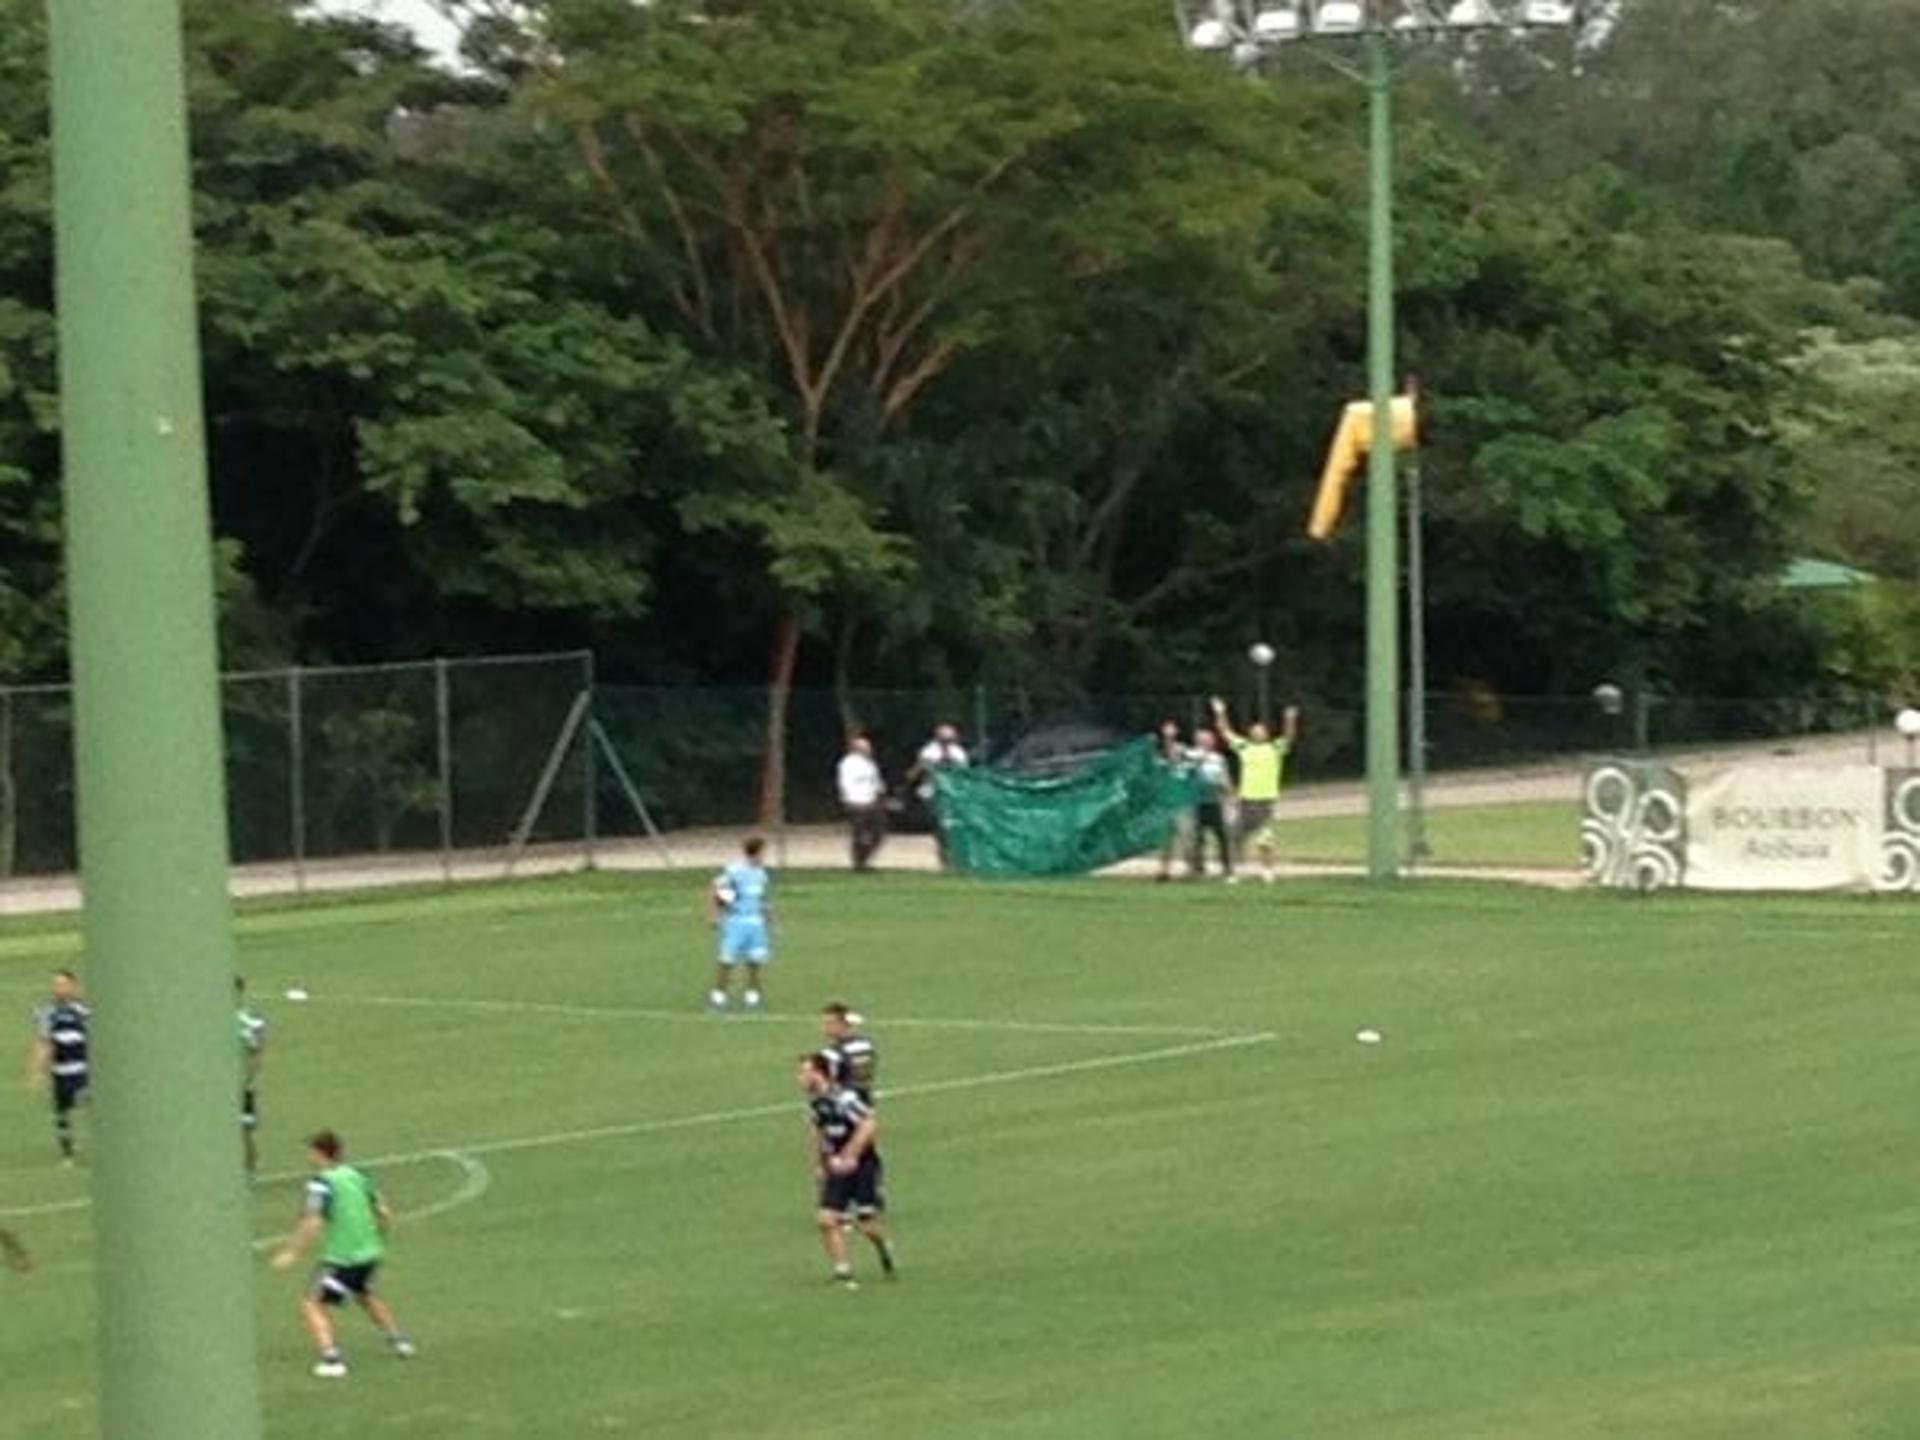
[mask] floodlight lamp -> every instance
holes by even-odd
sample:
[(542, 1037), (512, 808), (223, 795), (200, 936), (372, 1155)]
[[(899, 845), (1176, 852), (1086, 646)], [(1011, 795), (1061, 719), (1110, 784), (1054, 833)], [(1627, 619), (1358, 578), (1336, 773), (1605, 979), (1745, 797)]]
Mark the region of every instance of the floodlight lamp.
[(1231, 30), (1226, 23), (1216, 18), (1208, 18), (1195, 23), (1190, 32), (1190, 45), (1197, 50), (1215, 52), (1229, 49), (1233, 39)]
[(1314, 19), (1316, 31), (1321, 34), (1338, 35), (1357, 33), (1364, 27), (1364, 13), (1362, 4), (1357, 0), (1323, 0), (1316, 10)]
[(1257, 642), (1249, 647), (1248, 658), (1257, 667), (1264, 669), (1272, 665), (1276, 658), (1276, 650), (1265, 642)]
[(1259, 10), (1256, 14), (1253, 23), (1253, 34), (1256, 41), (1263, 45), (1278, 45), (1298, 38), (1302, 30), (1300, 12), (1290, 5)]

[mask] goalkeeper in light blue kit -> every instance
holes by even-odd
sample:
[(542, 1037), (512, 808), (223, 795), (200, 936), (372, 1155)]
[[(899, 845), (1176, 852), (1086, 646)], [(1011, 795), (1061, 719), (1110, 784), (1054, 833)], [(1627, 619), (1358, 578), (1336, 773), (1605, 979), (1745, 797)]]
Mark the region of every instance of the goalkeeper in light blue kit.
[(763, 1003), (762, 970), (770, 958), (770, 875), (761, 862), (765, 841), (756, 836), (744, 840), (742, 857), (729, 863), (715, 878), (709, 892), (709, 916), (718, 933), (718, 954), (714, 982), (708, 1001), (710, 1010), (723, 1013), (728, 1007), (731, 980), (735, 971), (745, 968), (743, 1006), (748, 1011), (758, 1011)]

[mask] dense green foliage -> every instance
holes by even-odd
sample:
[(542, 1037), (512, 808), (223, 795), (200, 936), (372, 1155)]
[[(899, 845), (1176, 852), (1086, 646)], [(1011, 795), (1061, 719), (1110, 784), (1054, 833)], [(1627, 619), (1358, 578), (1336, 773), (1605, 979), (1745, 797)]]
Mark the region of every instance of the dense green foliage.
[[(975, 6), (928, 0), (776, 0), (698, 6), (576, 0), (476, 9), (467, 72), (435, 70), (402, 35), (362, 22), (297, 20), (287, 0), (189, 5), (204, 329), (229, 660), (348, 659), (589, 643), (617, 676), (752, 681), (767, 675), (914, 686), (986, 679), (1042, 695), (1205, 686), (1249, 638), (1272, 639), (1293, 688), (1335, 705), (1355, 696), (1360, 627), (1358, 526), (1321, 548), (1301, 539), (1303, 513), (1337, 409), (1361, 386), (1364, 96), (1304, 55), (1244, 84), (1180, 47), (1162, 4)], [(1439, 685), (1581, 694), (1599, 678), (1640, 676), (1670, 691), (1777, 694), (1891, 685), (1912, 665), (1904, 587), (1920, 579), (1912, 320), (1920, 311), (1920, 53), (1900, 0), (1632, 0), (1584, 51), (1547, 38), (1405, 54), (1400, 189), (1403, 353), (1429, 401), (1431, 660)], [(42, 677), (62, 668), (44, 56), (39, 0), (0, 2), (0, 671)], [(1778, 592), (1781, 564), (1806, 551), (1867, 565), (1892, 586), (1858, 614)]]
[[(422, 1347), (410, 1366), (389, 1360), (358, 1315), (341, 1330), (355, 1373), (341, 1385), (309, 1379), (292, 1278), (260, 1268), (258, 1306), (267, 1432), (278, 1440), (644, 1436), (777, 1440), (1239, 1440), (1268, 1435), (1374, 1440), (1829, 1440), (1910, 1433), (1912, 1308), (1897, 1280), (1914, 1255), (1912, 1109), (1920, 1059), (1899, 1017), (1920, 1002), (1911, 912), (1855, 902), (1555, 895), (1446, 884), (1361, 897), (1347, 884), (1258, 887), (976, 883), (901, 876), (788, 878), (768, 1017), (715, 1019), (698, 1012), (709, 943), (685, 880), (598, 879), (255, 912), (240, 919), (240, 952), (271, 1027), (256, 1235), (282, 1234), (296, 1206), (301, 1137), (337, 1125), (403, 1212), (383, 1286)], [(805, 1134), (790, 1069), (829, 994), (859, 1002), (882, 1049), (882, 1138), (904, 1268), (900, 1282), (833, 1293), (811, 1229)], [(83, 1207), (6, 1218), (41, 1254), (36, 1275), (0, 1275), (0, 1351), (11, 1358), (0, 1436), (68, 1440), (95, 1434), (90, 1226)], [(87, 1177), (57, 1167), (41, 1105), (15, 1084), (0, 1088), (0, 1211), (80, 1200)], [(79, 944), (73, 932), (13, 924), (0, 942), (0, 1009), (15, 1016)], [(473, 1161), (492, 1172), (483, 1196), (462, 1185)]]

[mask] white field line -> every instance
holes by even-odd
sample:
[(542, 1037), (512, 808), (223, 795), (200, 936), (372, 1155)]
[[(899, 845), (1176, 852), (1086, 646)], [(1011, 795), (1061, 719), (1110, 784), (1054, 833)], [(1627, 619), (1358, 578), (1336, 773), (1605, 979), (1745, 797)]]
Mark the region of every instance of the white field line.
[[(442, 1160), (458, 1167), (462, 1172), (461, 1184), (450, 1195), (421, 1207), (399, 1211), (396, 1224), (405, 1227), (444, 1214), (482, 1198), (491, 1186), (491, 1172), (478, 1158), (457, 1150), (440, 1150), (420, 1154), (418, 1160)], [(282, 1235), (257, 1239), (252, 1243), (255, 1252), (264, 1251), (282, 1243), (288, 1237)], [(290, 1173), (265, 1177), (269, 1181), (303, 1178), (305, 1172)]]
[[(475, 1013), (538, 1014), (576, 1018), (625, 1019), (713, 1026), (720, 1017), (700, 1011), (637, 1007), (603, 1006), (550, 1002), (379, 995), (312, 996), (308, 1003), (458, 1010)], [(1041, 1034), (1102, 1036), (1225, 1038), (1234, 1033), (1220, 1027), (1152, 1024), (1118, 1024), (1001, 1020), (970, 1018), (921, 1018), (885, 1016), (880, 1028), (913, 1028)], [(818, 1014), (767, 1011), (750, 1017), (754, 1022), (817, 1023)]]
[[(708, 1127), (774, 1116), (792, 1116), (800, 1109), (797, 1099), (774, 1103), (674, 1117), (537, 1134), (377, 1156), (355, 1161), (371, 1169), (408, 1165), (430, 1159), (457, 1156), (468, 1162), (479, 1157)], [(1177, 1060), (1268, 1043), (1278, 1038), (1272, 1031), (1221, 1037), (1154, 1049), (899, 1086), (881, 1091), (882, 1101), (941, 1094)], [(0, 1219), (21, 1218), (87, 1209), (92, 1201), (80, 1199), (0, 1210)], [(298, 1178), (306, 1172), (265, 1177), (270, 1181)]]
[[(464, 1151), (442, 1148), (403, 1156), (384, 1157), (384, 1164), (395, 1167), (435, 1160), (446, 1161), (462, 1170), (462, 1179), (458, 1188), (449, 1196), (417, 1209), (402, 1212), (399, 1218), (402, 1224), (440, 1215), (481, 1198), (490, 1187), (492, 1177), (484, 1163)], [(91, 1198), (82, 1197), (63, 1201), (0, 1209), (0, 1219), (22, 1218), (79, 1212), (92, 1208)], [(311, 1171), (303, 1170), (271, 1173), (257, 1178), (264, 1184), (283, 1183), (307, 1178)], [(255, 1250), (268, 1248), (284, 1236), (254, 1241)]]

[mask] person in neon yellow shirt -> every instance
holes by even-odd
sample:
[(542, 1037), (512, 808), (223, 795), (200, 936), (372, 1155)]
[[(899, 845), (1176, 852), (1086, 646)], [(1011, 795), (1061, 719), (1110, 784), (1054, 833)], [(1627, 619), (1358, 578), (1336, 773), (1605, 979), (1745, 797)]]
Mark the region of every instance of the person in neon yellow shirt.
[(1277, 837), (1275, 829), (1276, 808), (1280, 797), (1286, 760), (1298, 735), (1298, 706), (1288, 706), (1284, 712), (1281, 736), (1274, 738), (1264, 721), (1255, 721), (1244, 736), (1232, 728), (1225, 701), (1216, 695), (1211, 702), (1217, 725), (1240, 762), (1240, 774), (1237, 837), (1243, 860), (1246, 846), (1250, 839), (1260, 859), (1263, 879), (1270, 884), (1275, 879), (1274, 864)]

